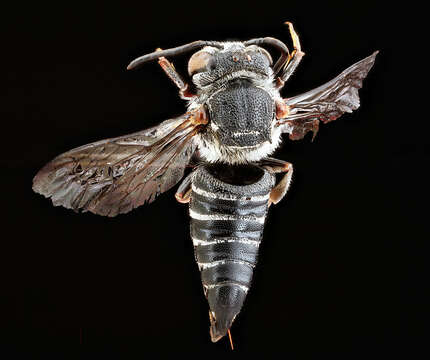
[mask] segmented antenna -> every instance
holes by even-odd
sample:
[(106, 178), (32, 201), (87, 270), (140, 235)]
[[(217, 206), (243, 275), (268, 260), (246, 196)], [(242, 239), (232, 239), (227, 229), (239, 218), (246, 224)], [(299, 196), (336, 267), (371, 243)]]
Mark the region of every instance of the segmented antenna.
[(204, 46), (211, 46), (221, 48), (224, 46), (220, 42), (212, 41), (206, 41), (198, 40), (178, 47), (167, 49), (155, 51), (151, 53), (142, 56), (132, 61), (127, 67), (128, 70), (134, 69), (138, 67), (147, 62), (158, 59), (161, 57), (165, 57), (174, 56), (188, 52)]

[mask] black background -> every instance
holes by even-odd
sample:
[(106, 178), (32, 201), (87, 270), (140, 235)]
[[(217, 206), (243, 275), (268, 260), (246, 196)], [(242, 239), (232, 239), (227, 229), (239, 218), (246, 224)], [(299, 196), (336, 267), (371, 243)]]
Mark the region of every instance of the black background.
[[(31, 191), (32, 177), (45, 163), (62, 152), (93, 141), (134, 132), (184, 112), (185, 107), (174, 86), (155, 63), (133, 72), (125, 69), (131, 60), (158, 47), (169, 48), (195, 40), (246, 39), (270, 35), (291, 44), (284, 20), (293, 21), (307, 55), (283, 91), (284, 96), (293, 96), (326, 82), (353, 63), (377, 50), (381, 50), (361, 92), (361, 109), (321, 128), (313, 144), (309, 135), (299, 143), (286, 140), (275, 156), (295, 164), (294, 181), (286, 199), (271, 209), (252, 288), (241, 313), (231, 328), (237, 353), (270, 354), (274, 352), (291, 357), (307, 354), (351, 357), (358, 354), (381, 354), (416, 351), (424, 341), (425, 290), (429, 285), (424, 273), (426, 256), (423, 244), (430, 238), (423, 223), (426, 213), (416, 211), (426, 192), (420, 185), (420, 172), (428, 162), (429, 147), (419, 118), (408, 116), (407, 93), (411, 90), (402, 83), (414, 66), (406, 63), (415, 49), (408, 29), (410, 17), (404, 8), (368, 2), (255, 2), (146, 3), (125, 1), (116, 5), (95, 2), (79, 6), (71, 2), (61, 5), (21, 4), (3, 17), (3, 55), (1, 180), (3, 211), (2, 219), (1, 352), (87, 353), (88, 358), (111, 356), (190, 353), (200, 357), (227, 355), (230, 351), (227, 339), (215, 344), (210, 343), (208, 312), (189, 236), (187, 207), (175, 202), (173, 188), (152, 204), (112, 219), (53, 207), (51, 202)], [(185, 75), (187, 55), (173, 61)]]

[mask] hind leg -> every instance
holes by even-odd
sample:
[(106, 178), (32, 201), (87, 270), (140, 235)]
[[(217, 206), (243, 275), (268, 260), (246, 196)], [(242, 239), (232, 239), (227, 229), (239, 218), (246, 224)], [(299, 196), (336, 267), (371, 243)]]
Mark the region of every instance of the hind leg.
[(269, 202), (269, 207), (272, 203), (276, 204), (284, 198), (290, 186), (292, 178), (293, 170), (293, 166), (291, 163), (280, 160), (273, 158), (264, 158), (258, 163), (262, 166), (273, 173), (285, 173), (281, 180), (274, 186), (270, 193)]

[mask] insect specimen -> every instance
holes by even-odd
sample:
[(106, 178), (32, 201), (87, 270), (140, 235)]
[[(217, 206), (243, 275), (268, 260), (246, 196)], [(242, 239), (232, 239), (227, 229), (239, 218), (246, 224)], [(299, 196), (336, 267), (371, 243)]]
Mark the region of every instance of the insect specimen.
[[(183, 178), (187, 167), (193, 168), (176, 191), (176, 199), (182, 203), (188, 203), (191, 220), (190, 230), (205, 295), (209, 304), (210, 332), (212, 341), (217, 341), (227, 334), (242, 306), (250, 286), (269, 206), (278, 203), (285, 195), (292, 179), (293, 167), (291, 163), (269, 157), (280, 146), (282, 134), (287, 133), (292, 140), (302, 139), (309, 131), (315, 137), (320, 122), (327, 123), (359, 107), (358, 90), (375, 60), (376, 52), (351, 66), (326, 84), (298, 96), (284, 98), (279, 93), (304, 56), (298, 36), (291, 23), (287, 22), (294, 47), (292, 53), (282, 41), (268, 37), (239, 42), (197, 41), (178, 47), (164, 50), (158, 49), (131, 62), (127, 69), (134, 69), (147, 62), (157, 60), (165, 72), (178, 88), (180, 97), (188, 101), (186, 114), (167, 120), (157, 126), (133, 134), (100, 141), (74, 149), (58, 156), (39, 171), (33, 182), (33, 190), (51, 199), (54, 205), (111, 217), (128, 212), (141, 205), (152, 202), (158, 195), (170, 189)], [(186, 82), (166, 58), (195, 50), (188, 63), (188, 73), (193, 83)], [(275, 63), (266, 47), (281, 52)]]

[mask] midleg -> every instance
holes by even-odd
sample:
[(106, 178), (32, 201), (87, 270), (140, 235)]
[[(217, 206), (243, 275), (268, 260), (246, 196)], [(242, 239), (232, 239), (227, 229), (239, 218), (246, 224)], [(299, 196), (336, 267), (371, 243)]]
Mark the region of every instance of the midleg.
[(180, 186), (179, 186), (175, 195), (176, 200), (181, 203), (185, 204), (190, 202), (191, 198), (192, 186), (192, 173), (191, 173), (183, 180)]

